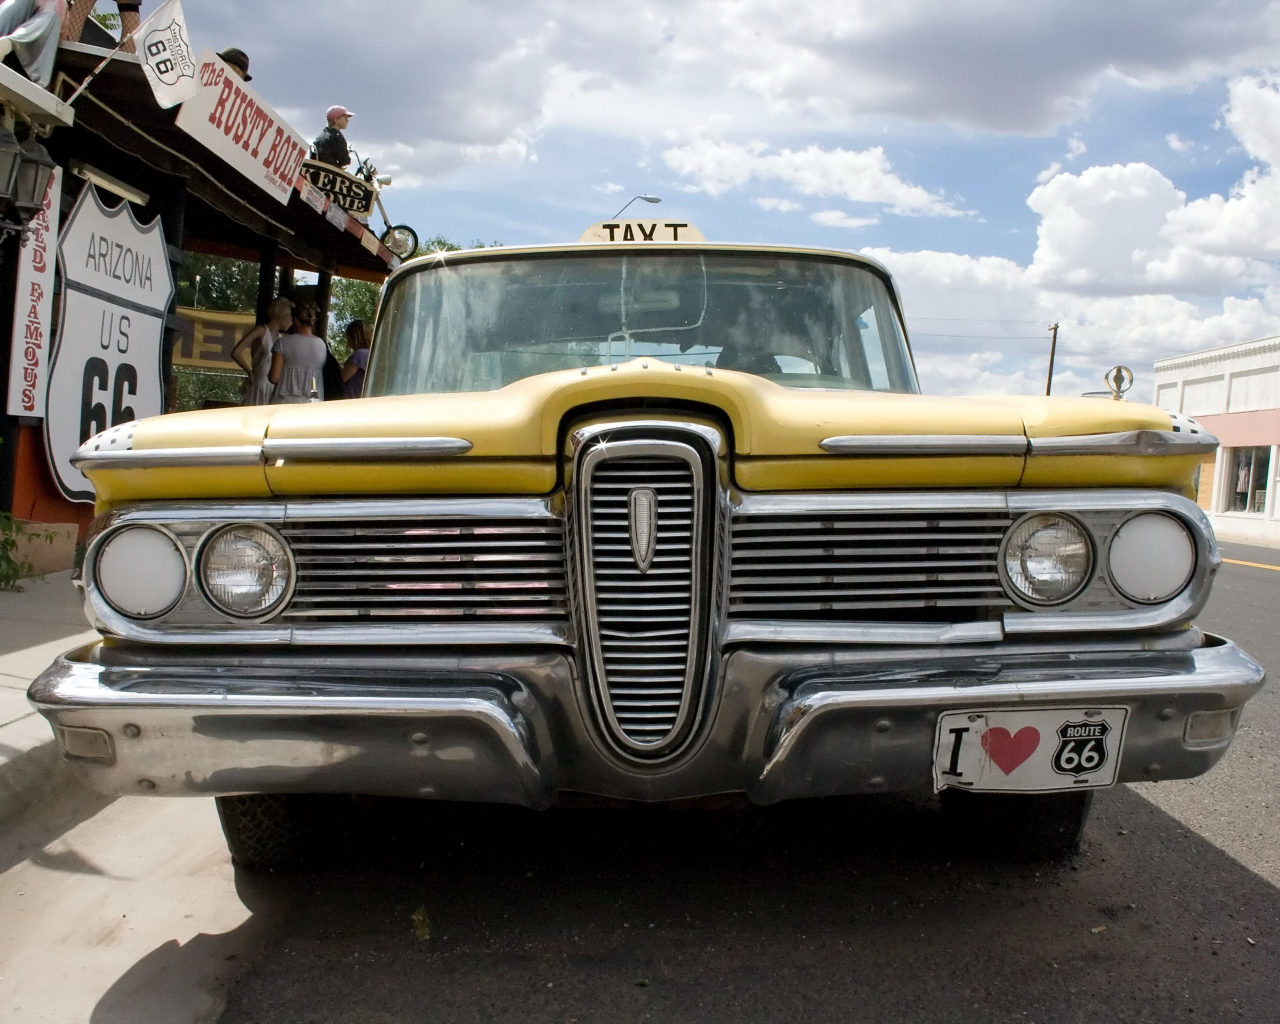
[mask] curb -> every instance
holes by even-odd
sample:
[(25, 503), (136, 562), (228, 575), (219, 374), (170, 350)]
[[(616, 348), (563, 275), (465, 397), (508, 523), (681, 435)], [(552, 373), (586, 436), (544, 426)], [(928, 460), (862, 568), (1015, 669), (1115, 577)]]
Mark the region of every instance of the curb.
[(35, 711), (0, 728), (0, 825), (40, 801), (52, 788), (61, 765), (59, 750), (47, 721)]

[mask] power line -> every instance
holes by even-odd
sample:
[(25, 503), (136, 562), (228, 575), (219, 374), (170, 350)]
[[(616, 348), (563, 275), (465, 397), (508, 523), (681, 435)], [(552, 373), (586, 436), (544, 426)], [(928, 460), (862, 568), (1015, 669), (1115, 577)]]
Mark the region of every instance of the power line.
[(912, 331), (911, 337), (930, 337), (960, 339), (1000, 341), (1015, 340), (1044, 340), (1044, 335), (1024, 336), (1002, 335), (985, 335), (947, 334), (930, 332)]
[(936, 317), (923, 317), (907, 316), (907, 321), (934, 322), (961, 322), (1030, 325), (1038, 325), (1043, 324), (1047, 327), (1050, 322), (1046, 320), (1013, 320), (982, 318)]

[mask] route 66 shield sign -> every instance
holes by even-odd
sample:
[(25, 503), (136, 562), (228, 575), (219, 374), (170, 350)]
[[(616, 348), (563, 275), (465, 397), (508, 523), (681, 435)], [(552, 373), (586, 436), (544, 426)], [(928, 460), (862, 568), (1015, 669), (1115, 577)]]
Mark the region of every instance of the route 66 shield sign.
[(1061, 774), (1079, 777), (1100, 770), (1106, 765), (1109, 755), (1107, 739), (1112, 727), (1104, 720), (1067, 722), (1058, 729), (1059, 744), (1051, 760), (1053, 770)]

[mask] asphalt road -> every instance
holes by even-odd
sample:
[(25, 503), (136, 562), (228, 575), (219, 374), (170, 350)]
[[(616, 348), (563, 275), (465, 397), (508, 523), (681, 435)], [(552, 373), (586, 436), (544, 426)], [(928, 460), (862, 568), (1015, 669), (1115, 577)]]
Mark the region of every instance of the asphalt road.
[[(958, 859), (928, 805), (837, 800), (741, 811), (486, 810), (448, 813), (427, 804), (373, 803), (344, 809), (354, 840), (333, 864), (299, 874), (261, 877), (232, 871), (209, 801), (124, 799), (106, 805), (67, 791), (53, 816), (24, 821), (0, 846), (0, 1020), (73, 1020), (76, 984), (85, 989), (93, 1021), (216, 1021), (232, 1024), (390, 1022), (884, 1021), (1001, 1022), (1280, 1020), (1280, 699), (1273, 681), (1248, 707), (1229, 758), (1201, 780), (1119, 787), (1098, 795), (1082, 855), (1059, 866), (1011, 867)], [(1229, 635), (1266, 664), (1280, 669), (1280, 571), (1225, 564), (1202, 626)], [(1227, 557), (1280, 565), (1280, 552), (1223, 545)], [(415, 935), (414, 914), (429, 927), (429, 938)], [(16, 971), (24, 984), (5, 991)]]

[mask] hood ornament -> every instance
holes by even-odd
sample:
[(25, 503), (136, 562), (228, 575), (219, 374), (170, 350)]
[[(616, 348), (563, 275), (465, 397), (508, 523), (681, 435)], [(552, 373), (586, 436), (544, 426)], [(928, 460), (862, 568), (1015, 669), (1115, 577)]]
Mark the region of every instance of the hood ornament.
[(1108, 370), (1104, 376), (1104, 380), (1113, 400), (1120, 401), (1126, 400), (1124, 395), (1133, 386), (1134, 377), (1130, 368), (1123, 365), (1117, 365)]
[(629, 516), (629, 532), (631, 548), (635, 563), (641, 574), (646, 573), (651, 568), (656, 545), (657, 521), (657, 496), (654, 490), (647, 488), (638, 488), (631, 491), (628, 498)]

